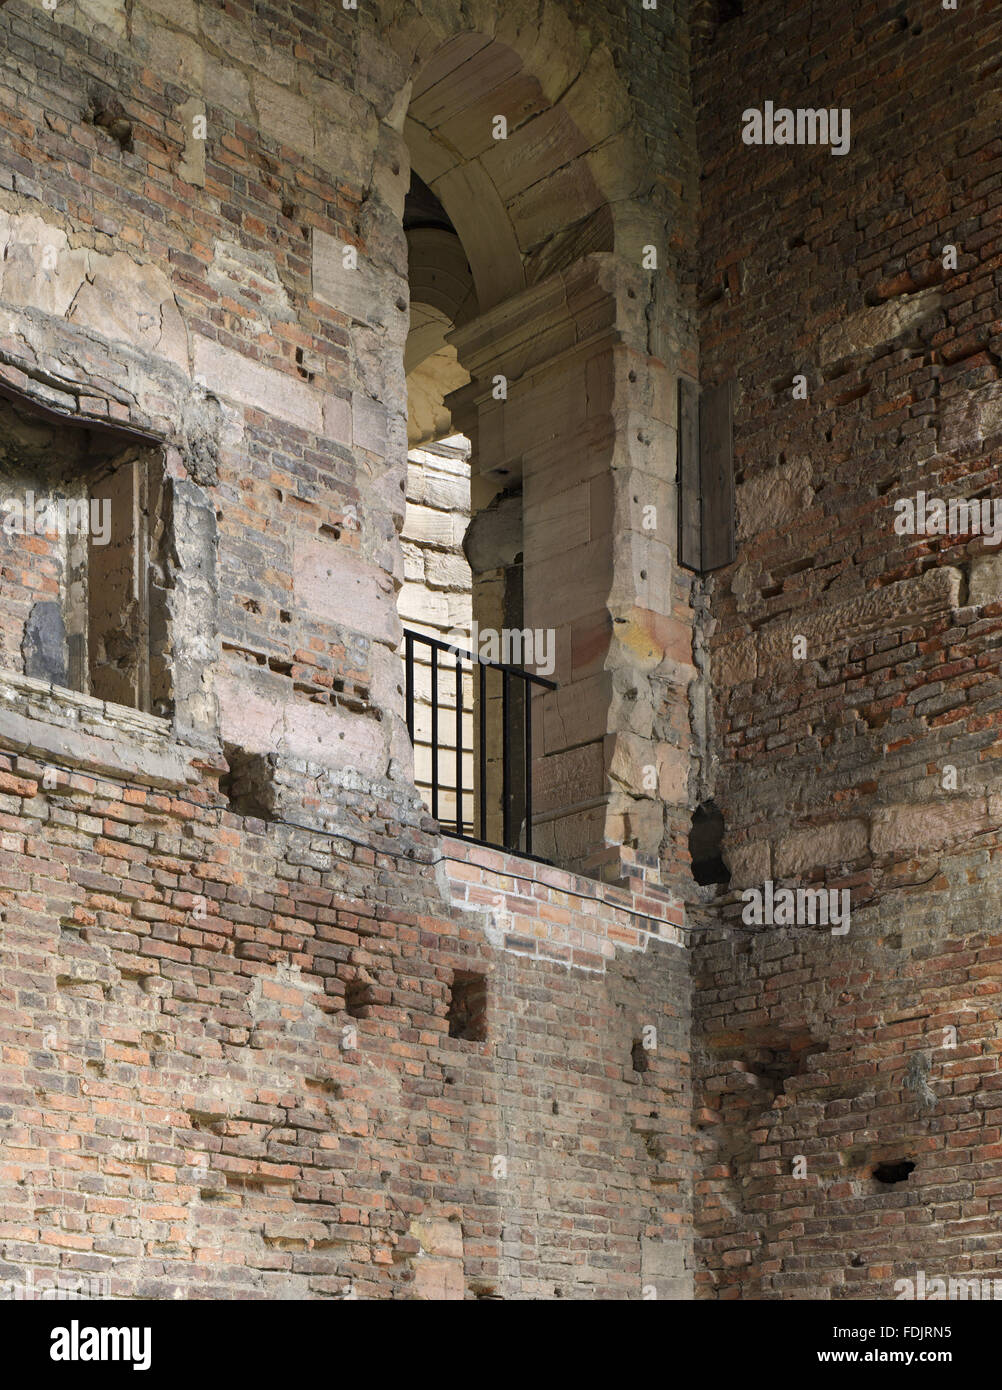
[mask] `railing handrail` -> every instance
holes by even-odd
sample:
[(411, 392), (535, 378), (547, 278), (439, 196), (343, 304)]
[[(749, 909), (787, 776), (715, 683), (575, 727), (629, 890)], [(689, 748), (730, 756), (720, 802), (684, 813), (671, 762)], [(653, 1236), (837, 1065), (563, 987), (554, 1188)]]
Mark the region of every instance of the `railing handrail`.
[(455, 658), (468, 660), (472, 663), (498, 670), (553, 690), (559, 689), (558, 684), (522, 667), (491, 661), (461, 649), (448, 642), (405, 628), (404, 633), (405, 640), (414, 640), (422, 642), (426, 645), (448, 653)]

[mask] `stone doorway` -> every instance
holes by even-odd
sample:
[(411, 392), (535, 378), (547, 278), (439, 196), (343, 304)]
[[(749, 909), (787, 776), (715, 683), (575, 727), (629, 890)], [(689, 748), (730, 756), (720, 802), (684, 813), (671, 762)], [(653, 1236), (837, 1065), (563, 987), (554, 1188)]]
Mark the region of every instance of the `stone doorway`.
[[(562, 866), (619, 881), (641, 860), (655, 869), (688, 830), (676, 837), (665, 802), (686, 802), (689, 755), (681, 731), (688, 729), (687, 685), (693, 676), (688, 628), (675, 618), (671, 549), (675, 530), (673, 400), (661, 324), (667, 312), (644, 265), (657, 233), (630, 199), (643, 176), (630, 147), (628, 108), (605, 50), (591, 55), (592, 78), (556, 79), (567, 54), (478, 32), (422, 39), (391, 27), (384, 36), (409, 72), (392, 119), (404, 137), (411, 164), (411, 190), (403, 216), (410, 257), (412, 315), (407, 357), (411, 448), (462, 436), (469, 442), (470, 497), (464, 554), (471, 565), (471, 617), (479, 625), (540, 633), (552, 648), (554, 689), (531, 693), (534, 852)], [(450, 622), (448, 589), (439, 588), (439, 622)], [(457, 545), (453, 529), (440, 522), (445, 548)], [(456, 265), (435, 264), (451, 248)], [(593, 99), (601, 69), (602, 103)], [(404, 547), (416, 542), (405, 523)], [(656, 530), (643, 520), (656, 512)]]

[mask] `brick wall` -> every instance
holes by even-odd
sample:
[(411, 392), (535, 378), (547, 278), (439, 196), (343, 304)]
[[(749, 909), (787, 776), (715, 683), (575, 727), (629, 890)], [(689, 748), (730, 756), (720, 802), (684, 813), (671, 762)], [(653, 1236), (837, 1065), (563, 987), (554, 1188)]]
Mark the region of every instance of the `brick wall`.
[[(590, 743), (589, 819), (564, 857), (618, 888), (443, 841), (420, 809), (403, 723), (397, 608), (406, 468), (404, 196), (409, 164), (398, 101), (412, 64), (467, 22), (390, 3), (376, 10), (80, 0), (56, 9), (10, 0), (0, 8), (0, 375), (7, 386), (77, 420), (125, 423), (162, 445), (174, 513), (174, 719), (134, 714), (18, 676), (24, 610), (60, 580), (52, 554), (2, 543), (0, 611), (16, 619), (0, 653), (0, 1021), (4, 1279), (30, 1267), (91, 1272), (117, 1294), (466, 1296), (683, 1295), (690, 1289), (692, 1208), (699, 1213), (704, 1296), (887, 1296), (895, 1276), (994, 1268), (1002, 1170), (998, 1069), (998, 554), (979, 539), (896, 535), (893, 502), (914, 493), (971, 496), (991, 490), (1000, 460), (998, 19), (979, 11), (696, 5), (692, 76), (686, 7), (515, 6), (484, 15), (495, 73), (516, 43), (540, 58), (519, 99), (563, 91), (558, 139), (526, 140), (533, 192), (510, 199), (515, 279), (463, 341), (488, 383), (507, 333), (516, 409), (476, 423), (487, 462), (537, 450), (539, 472), (601, 463), (595, 522), (604, 570), (588, 620), (562, 658), (588, 681), (548, 703), (549, 740), (569, 764)], [(698, 582), (673, 563), (674, 381), (681, 370), (709, 384), (734, 376), (739, 558)], [(768, 879), (852, 890), (849, 936), (743, 927), (736, 891)], [(679, 936), (690, 804), (713, 796), (724, 814), (731, 892), (692, 893), (696, 998)], [(850, 108), (851, 152), (742, 144), (741, 113), (765, 103)], [(486, 1038), (455, 1031), (457, 977), (486, 1002)], [(574, 344), (592, 360), (585, 395), (559, 360)], [(640, 273), (638, 251), (650, 239), (661, 253), (658, 274)], [(878, 1165), (914, 1168), (891, 1184), (873, 1177)], [(652, 538), (639, 519), (652, 500), (661, 519)], [(548, 377), (563, 377), (559, 431)], [(554, 782), (555, 817), (575, 804)], [(690, 1065), (700, 1085), (690, 1132)]]
[[(686, 959), (667, 920), (658, 938), (649, 914), (681, 915), (652, 890), (636, 898), (509, 857), (492, 869), (489, 856), (447, 840), (454, 909), (442, 901), (436, 877), (438, 840), (414, 825), (404, 841), (402, 808), (356, 787), (355, 823), (328, 834), (233, 815), (215, 791), (211, 767), (189, 765), (186, 782), (139, 747), (149, 718), (136, 716), (134, 775), (74, 771), (101, 739), (101, 706), (76, 697), (91, 738), (65, 731), (61, 765), (34, 752), (58, 715), (0, 728), (8, 746), (19, 736), (29, 751), (0, 759), (0, 891), (4, 1157), (1, 1277), (74, 1272), (105, 1281), (110, 1294), (150, 1297), (525, 1297), (678, 1295), (689, 1287), (688, 992)], [(536, 907), (556, 939), (580, 932), (580, 961), (566, 962), (555, 943), (527, 958), (522, 940), (505, 941), (501, 915), (475, 897), (474, 883), (519, 908), (518, 929)], [(486, 977), (487, 1037), (481, 1042), (449, 1036), (449, 995), (457, 971)], [(623, 925), (641, 911), (643, 934)], [(599, 922), (606, 942), (591, 951)]]
[[(998, 890), (999, 560), (980, 538), (896, 535), (894, 502), (919, 490), (948, 498), (995, 494), (1000, 451), (999, 307), (1002, 150), (997, 130), (999, 16), (987, 10), (806, 4), (753, 6), (702, 27), (694, 74), (701, 166), (701, 380), (738, 380), (735, 426), (739, 556), (710, 586), (714, 793), (723, 814), (732, 892), (772, 880), (852, 888), (853, 922), (847, 938), (801, 928), (752, 933), (733, 905), (704, 918), (696, 958), (701, 1125), (706, 1163), (701, 1197), (707, 1296), (891, 1297), (894, 1279), (925, 1270), (996, 1269), (999, 1256)], [(850, 108), (852, 148), (842, 157), (821, 148), (744, 145), (741, 114), (769, 100), (777, 107)], [(916, 1164), (905, 1181), (884, 1186), (870, 1176), (879, 1162), (901, 1158)], [(958, 1029), (957, 1048), (943, 1050), (946, 1026)], [(945, 245), (957, 246), (956, 270), (944, 266)], [(806, 1176), (793, 1177), (794, 1156), (806, 1156)]]
[[(546, 951), (509, 949), (491, 914), (452, 898), (440, 837), (420, 806), (405, 732), (396, 594), (404, 575), (406, 248), (401, 219), (409, 171), (400, 100), (413, 66), (469, 22), (461, 13), (416, 17), (413, 6), (195, 6), (180, 0), (68, 0), (53, 13), (25, 0), (0, 6), (0, 376), (7, 387), (67, 417), (127, 425), (162, 446), (172, 503), (174, 717), (137, 714), (24, 677), (15, 642), (4, 645), (0, 686), (0, 1122), (3, 1126), (0, 1273), (16, 1281), (28, 1267), (91, 1274), (116, 1295), (173, 1296), (624, 1296), (685, 1291), (691, 1278), (687, 973), (674, 902), (648, 889), (617, 900), (549, 881), (536, 901), (555, 914)], [(617, 11), (549, 5), (527, 17), (538, 46), (509, 11), (497, 53), (540, 49), (547, 91), (563, 92), (585, 67), (560, 139), (601, 146), (597, 170), (617, 182), (616, 215), (625, 214), (631, 161), (630, 67), (647, 142), (671, 129), (661, 90), (641, 70)], [(525, 257), (540, 283), (590, 252), (575, 183), (521, 209)], [(608, 435), (633, 435), (645, 416), (643, 374), (666, 369), (631, 346)], [(55, 573), (5, 545), (0, 575), (7, 612), (52, 589)], [(450, 1037), (450, 997), (457, 975), (486, 978), (486, 1038)], [(673, 297), (650, 302), (634, 293), (625, 338), (666, 337)], [(585, 281), (604, 277), (610, 306), (627, 288), (604, 239)], [(658, 176), (645, 202), (647, 221), (680, 192)], [(619, 876), (618, 845), (597, 845), (595, 861)], [(579, 961), (560, 958), (558, 937), (579, 931)], [(663, 910), (665, 933), (634, 926)], [(681, 62), (683, 30), (664, 60)], [(611, 413), (611, 382), (595, 398)]]
[(445, 840), (446, 870), (455, 907), (484, 915), (490, 939), (516, 953), (602, 972), (620, 949), (644, 951), (654, 938), (684, 947), (684, 907), (670, 892), (649, 881), (641, 864), (625, 886), (612, 886), (512, 854), (450, 838)]

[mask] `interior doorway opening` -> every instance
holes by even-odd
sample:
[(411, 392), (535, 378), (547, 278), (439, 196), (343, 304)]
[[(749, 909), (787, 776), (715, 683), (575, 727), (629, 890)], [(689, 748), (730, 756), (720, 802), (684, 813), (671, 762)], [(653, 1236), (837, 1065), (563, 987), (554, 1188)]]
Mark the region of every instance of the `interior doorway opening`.
[(481, 636), (499, 639), (489, 654), (518, 660), (502, 650), (503, 633), (522, 630), (523, 608), (521, 486), (505, 477), (481, 478), (474, 463), (475, 442), (454, 428), (449, 401), (471, 380), (448, 336), (477, 315), (478, 303), (472, 272), (460, 239), (440, 201), (414, 173), (403, 216), (408, 245), (411, 316), (405, 356), (408, 397), (408, 454), (405, 519), (403, 528), (404, 582), (397, 602), (405, 630), (409, 724), (414, 748), (416, 785), (430, 811), (450, 832), (510, 849), (531, 852), (529, 765), (532, 739), (526, 727), (529, 680), (481, 665)]

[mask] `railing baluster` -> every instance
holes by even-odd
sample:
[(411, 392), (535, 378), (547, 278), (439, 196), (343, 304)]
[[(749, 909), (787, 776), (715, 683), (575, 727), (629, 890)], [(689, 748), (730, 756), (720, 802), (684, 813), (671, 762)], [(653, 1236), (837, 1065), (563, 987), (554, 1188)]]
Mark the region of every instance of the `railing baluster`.
[(456, 832), (460, 837), (463, 833), (463, 715), (464, 711), (463, 690), (463, 681), (461, 660), (457, 655), (455, 668), (456, 678), (456, 718), (455, 722), (456, 738)]
[[(455, 793), (456, 797), (455, 834), (461, 838), (518, 852), (522, 839), (521, 826), (513, 826), (513, 786), (515, 778), (513, 723), (514, 713), (513, 677), (522, 681), (524, 729), (519, 731), (523, 741), (525, 787), (521, 805), (525, 818), (524, 853), (532, 855), (532, 765), (533, 761), (531, 685), (537, 685), (550, 690), (558, 689), (556, 683), (518, 667), (488, 661), (439, 640), (404, 629), (404, 652), (406, 683), (406, 723), (413, 744), (416, 739), (416, 698), (415, 643), (420, 642), (430, 648), (431, 716), (431, 816), (439, 821), (440, 786), (439, 779), (439, 651), (448, 652), (454, 657), (456, 692), (455, 731), (456, 765)], [(492, 667), (501, 674), (501, 846), (487, 840), (488, 812), (487, 671)], [(470, 661), (477, 669), (475, 701), (478, 730), (477, 768), (480, 784), (472, 789), (475, 804), (471, 813), (471, 830), (479, 831), (479, 836), (464, 832), (463, 725), (465, 713), (462, 661)]]
[(437, 659), (438, 653), (438, 646), (434, 644), (431, 648), (431, 765), (432, 799), (431, 813), (434, 820), (438, 820), (439, 787), (438, 782), (438, 691), (437, 687), (438, 669)]
[(478, 665), (478, 705), (479, 727), (479, 750), (478, 754), (479, 770), (479, 837), (486, 842), (487, 830), (487, 755), (486, 732), (486, 663), (480, 661)]
[(531, 688), (529, 681), (525, 681), (524, 686), (525, 780), (524, 798), (525, 804), (525, 851), (528, 856), (532, 854), (532, 744), (531, 727), (532, 711)]

